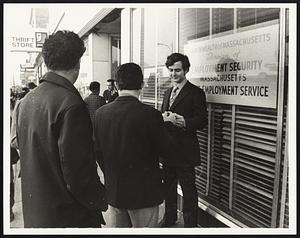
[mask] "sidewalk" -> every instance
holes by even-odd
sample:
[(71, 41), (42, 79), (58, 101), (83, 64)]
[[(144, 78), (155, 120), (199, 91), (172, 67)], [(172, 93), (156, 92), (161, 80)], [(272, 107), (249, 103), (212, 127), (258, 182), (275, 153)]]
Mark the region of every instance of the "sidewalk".
[(21, 191), (21, 178), (17, 178), (15, 184), (15, 203), (13, 207), (13, 211), (15, 216), (14, 220), (10, 223), (10, 227), (13, 228), (24, 228), (23, 216), (22, 209)]
[[(15, 215), (15, 219), (10, 223), (10, 227), (13, 228), (24, 228), (23, 216), (22, 209), (21, 190), (21, 178), (17, 178), (16, 180), (15, 187), (15, 203), (13, 209)], [(182, 213), (179, 213), (178, 216), (179, 219), (178, 219), (177, 223), (173, 226), (170, 228), (182, 228), (183, 226), (183, 220)], [(161, 204), (159, 208), (159, 222), (162, 218), (164, 213), (164, 204)], [(109, 212), (105, 212), (103, 213), (104, 219), (110, 215)], [(103, 176), (100, 175), (101, 181), (103, 181)], [(104, 225), (103, 228), (106, 228)]]

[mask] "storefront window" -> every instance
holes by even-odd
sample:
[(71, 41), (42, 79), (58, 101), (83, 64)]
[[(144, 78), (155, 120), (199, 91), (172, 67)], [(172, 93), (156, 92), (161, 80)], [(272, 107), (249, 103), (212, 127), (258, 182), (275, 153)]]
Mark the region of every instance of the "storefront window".
[(161, 8), (158, 12), (158, 18), (157, 33), (158, 31), (157, 40), (157, 98), (157, 108), (160, 110), (163, 99), (164, 94), (167, 88), (171, 86), (171, 82), (168, 71), (165, 65), (166, 60), (168, 56), (176, 51), (176, 17), (177, 11), (174, 9), (165, 9)]
[[(266, 97), (259, 100), (253, 96), (249, 103), (242, 104), (242, 98), (232, 101), (226, 100), (233, 97), (234, 92), (217, 102), (218, 94), (215, 90), (212, 94), (206, 92), (208, 104), (211, 108), (211, 119), (209, 128), (198, 132), (199, 144), (201, 151), (201, 167), (196, 168), (196, 183), (200, 197), (211, 204), (226, 212), (229, 210), (231, 215), (251, 227), (271, 227), (274, 219), (273, 200), (277, 194), (273, 195), (274, 185), (276, 148), (277, 118), (276, 101), (277, 95), (278, 43), (279, 27), (278, 23), (279, 15), (279, 9), (246, 9), (215, 8), (211, 9), (180, 9), (179, 20), (179, 50), (189, 56), (192, 66), (187, 77), (195, 84), (199, 86), (206, 83), (202, 79), (216, 76), (222, 77), (233, 71), (229, 67), (227, 72), (226, 66), (241, 64), (247, 64), (247, 66), (234, 73), (242, 73), (244, 78), (234, 85), (238, 88), (245, 80), (246, 85), (253, 85), (253, 87), (268, 88), (270, 96), (264, 105), (263, 101)], [(221, 80), (211, 84), (217, 87), (229, 84)], [(219, 64), (225, 67), (218, 71), (214, 66)], [(210, 151), (208, 151), (207, 137), (211, 139)], [(257, 67), (252, 66), (256, 62), (262, 65)]]
[(142, 92), (142, 101), (157, 108), (160, 108), (164, 92), (171, 83), (169, 79), (167, 70), (165, 66), (165, 61), (168, 55), (175, 51), (176, 37), (176, 9), (163, 8), (155, 9), (147, 8), (149, 9), (144, 9), (143, 19), (144, 24), (142, 38), (143, 40), (141, 57), (141, 65), (143, 65), (144, 73), (144, 79), (145, 85)]
[(212, 9), (212, 34), (217, 34), (219, 33), (228, 31), (233, 29), (234, 23), (234, 9), (228, 8), (214, 8), (216, 9)]
[[(206, 93), (209, 120), (208, 126), (197, 133), (201, 155), (201, 165), (196, 167), (196, 184), (199, 196), (199, 201), (226, 217), (240, 222), (250, 227), (275, 227), (279, 214), (278, 206), (288, 209), (288, 198), (284, 199), (285, 204), (280, 204), (280, 191), (276, 190), (282, 183), (282, 172), (278, 174), (280, 164), (275, 161), (280, 161), (277, 151), (278, 147), (278, 134), (285, 130), (286, 110), (287, 102), (282, 99), (287, 96), (287, 91), (278, 86), (279, 81), (284, 79), (278, 77), (279, 57), (281, 51), (279, 41), (281, 39), (279, 22), (280, 8), (147, 8), (133, 10), (132, 50), (131, 55), (133, 61), (141, 65), (144, 73), (145, 85), (140, 99), (145, 103), (159, 109), (161, 105), (164, 93), (171, 83), (165, 64), (167, 56), (174, 52), (184, 53), (190, 58), (191, 67), (187, 77), (190, 82), (202, 88)], [(284, 218), (284, 226), (288, 227), (288, 221)], [(279, 97), (278, 92), (284, 90), (283, 96)], [(283, 123), (280, 122), (279, 114), (283, 115)], [(287, 216), (281, 208), (281, 215)], [(283, 139), (282, 148), (286, 146)]]
[(180, 9), (179, 24), (180, 33), (179, 36), (179, 51), (183, 53), (183, 46), (188, 42), (186, 41), (191, 40), (204, 37), (209, 35), (209, 9), (198, 9), (192, 8), (194, 9)]
[(277, 8), (260, 9), (254, 8), (238, 8), (237, 11), (237, 28), (240, 28), (256, 24), (273, 20), (278, 19), (279, 19), (279, 9)]

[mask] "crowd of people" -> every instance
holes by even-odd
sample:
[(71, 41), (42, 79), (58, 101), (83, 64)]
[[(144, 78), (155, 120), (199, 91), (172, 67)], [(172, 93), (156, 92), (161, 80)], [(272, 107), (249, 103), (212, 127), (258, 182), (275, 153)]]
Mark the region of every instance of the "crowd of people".
[[(178, 53), (173, 53), (165, 60), (173, 85), (165, 93), (161, 111), (140, 102), (139, 97), (144, 84), (142, 68), (134, 63), (125, 63), (118, 67), (115, 80), (107, 80), (108, 89), (100, 96), (100, 83), (94, 80), (90, 85), (91, 94), (83, 99), (74, 86), (80, 71), (80, 59), (85, 51), (84, 42), (72, 31), (58, 31), (45, 40), (42, 50), (42, 55), (48, 71), (41, 80), (38, 86), (28, 92), (14, 107), (11, 122), (11, 148), (17, 149), (21, 168), (21, 185), (24, 228), (60, 228), (73, 227), (82, 228), (87, 227), (100, 228), (104, 223), (108, 227), (170, 227), (177, 222), (177, 187), (178, 181), (183, 191), (183, 209), (184, 227), (197, 227), (198, 194), (195, 184), (195, 168), (200, 162), (200, 152), (196, 132), (207, 125), (206, 99), (203, 90), (189, 82), (186, 77), (190, 66), (188, 56)], [(162, 221), (158, 221), (159, 205), (165, 202), (165, 212)], [(104, 185), (100, 180), (97, 170), (98, 165), (104, 175)], [(109, 216), (104, 219), (102, 212), (108, 211)]]

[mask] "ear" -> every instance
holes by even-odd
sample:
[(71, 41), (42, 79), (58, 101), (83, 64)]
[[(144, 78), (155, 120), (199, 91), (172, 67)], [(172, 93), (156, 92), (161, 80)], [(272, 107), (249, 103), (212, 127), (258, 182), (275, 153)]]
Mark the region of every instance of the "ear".
[(144, 81), (142, 81), (141, 86), (140, 90), (141, 89), (143, 89), (144, 85)]

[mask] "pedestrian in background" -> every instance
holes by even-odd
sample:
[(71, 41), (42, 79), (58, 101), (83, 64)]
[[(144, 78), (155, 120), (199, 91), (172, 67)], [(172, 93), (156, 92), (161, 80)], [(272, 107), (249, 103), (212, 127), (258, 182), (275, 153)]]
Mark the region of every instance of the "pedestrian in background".
[(162, 175), (159, 166), (159, 155), (164, 155), (171, 150), (172, 144), (164, 130), (163, 118), (160, 112), (152, 107), (141, 103), (138, 98), (143, 86), (143, 75), (140, 67), (132, 62), (119, 66), (116, 75), (116, 82), (120, 95), (116, 100), (103, 106), (96, 111), (95, 124), (95, 137), (96, 139), (98, 159), (104, 173), (104, 179), (107, 192), (107, 197), (109, 206), (107, 222), (108, 227), (157, 227), (158, 223), (158, 205), (162, 203), (163, 197)]
[(94, 129), (95, 114), (95, 111), (102, 106), (105, 105), (105, 101), (103, 97), (99, 95), (100, 91), (100, 83), (96, 81), (92, 81), (94, 82), (91, 82), (89, 88), (91, 92), (91, 94), (84, 99), (84, 100), (87, 105), (87, 106), (92, 123)]
[(115, 86), (115, 81), (112, 79), (108, 79), (107, 82), (107, 87), (108, 89), (104, 91), (103, 96), (107, 104), (108, 103), (109, 103), (115, 100), (119, 95), (117, 90)]
[[(13, 165), (14, 165), (18, 162), (19, 158), (19, 155), (16, 149), (11, 146), (10, 147), (10, 222), (12, 222), (13, 221), (15, 216), (14, 215), (13, 208), (15, 201), (14, 197), (15, 195), (15, 179)], [(10, 127), (12, 124), (12, 115), (15, 104), (15, 103), (14, 99), (11, 99), (10, 102)]]
[(170, 77), (174, 85), (165, 92), (162, 107), (163, 116), (172, 118), (172, 120), (165, 123), (170, 125), (167, 128), (172, 137), (177, 140), (178, 146), (173, 149), (171, 159), (164, 161), (163, 166), (165, 177), (166, 198), (165, 201), (165, 212), (164, 217), (160, 224), (162, 228), (174, 225), (177, 219), (177, 183), (179, 182), (183, 192), (183, 209), (184, 227), (197, 227), (198, 196), (195, 184), (195, 166), (200, 165), (200, 153), (199, 144), (197, 138), (196, 131), (204, 128), (207, 124), (207, 115), (206, 100), (204, 91), (198, 87), (192, 84), (187, 80), (186, 75), (189, 71), (190, 63), (188, 57), (179, 53), (174, 53), (168, 56), (165, 64), (168, 69)]
[(97, 173), (92, 138), (92, 125), (87, 108), (79, 93), (73, 85), (78, 78), (80, 67), (80, 59), (85, 50), (84, 44), (77, 34), (69, 31), (58, 31), (45, 40), (42, 50), (42, 55), (48, 71), (43, 77), (38, 87), (32, 91), (21, 101), (17, 115), (17, 138), (19, 149), (22, 175), (21, 184), (24, 224), (24, 228), (48, 228), (71, 227), (100, 227), (104, 222), (101, 211), (107, 209), (104, 191)]
[(29, 86), (23, 88), (21, 93), (19, 94), (18, 99), (15, 103), (15, 105), (13, 109), (11, 121), (11, 147), (15, 149), (18, 149), (18, 145), (16, 131), (16, 115), (19, 109), (19, 107), (20, 103), (25, 96), (31, 91), (35, 88), (37, 87), (35, 83), (31, 82), (29, 82), (27, 86)]

